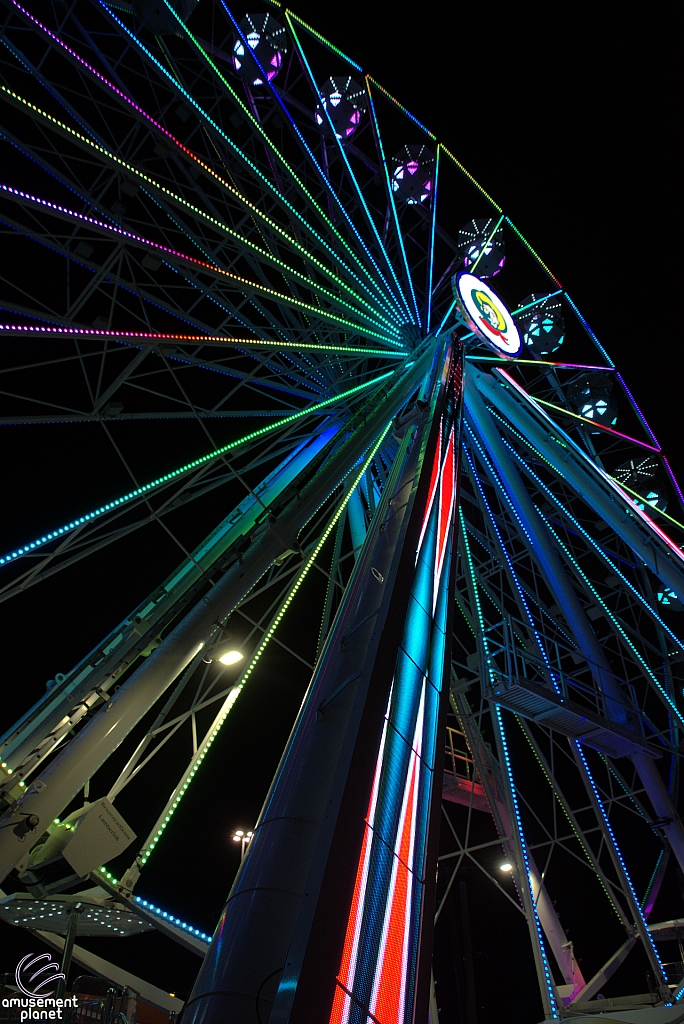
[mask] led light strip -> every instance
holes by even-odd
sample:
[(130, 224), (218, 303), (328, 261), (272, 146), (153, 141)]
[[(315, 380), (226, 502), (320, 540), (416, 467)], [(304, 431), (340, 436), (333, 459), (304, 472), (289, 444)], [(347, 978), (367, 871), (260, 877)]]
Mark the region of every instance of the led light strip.
[[(574, 740), (570, 741), (576, 750), (581, 761), (588, 781), (596, 799), (596, 803), (601, 815), (606, 829), (612, 841), (613, 847), (619, 860), (633, 900), (633, 905), (643, 924), (644, 932), (647, 937), (654, 957), (660, 968), (663, 978), (665, 977), (663, 965), (657, 952), (656, 947), (643, 914), (624, 860), (614, 834), (597, 786), (591, 773), (580, 743)], [(665, 1007), (672, 1003), (664, 1003)]]
[(548, 276), (558, 285), (559, 289), (563, 289), (560, 282), (541, 259), (534, 249), (508, 217), (506, 217), (506, 222), (533, 256)]
[(583, 422), (590, 426), (598, 428), (603, 431), (622, 438), (634, 444), (652, 451), (659, 454), (661, 449), (648, 444), (616, 430), (597, 421), (573, 412), (548, 401), (535, 396), (534, 401), (541, 405), (554, 410), (561, 414)]
[[(262, 126), (256, 119), (211, 58), (188, 29), (168, 0), (163, 1), (169, 12), (176, 20), (180, 29), (192, 42), (227, 90), (253, 128), (261, 137), (266, 147), (274, 153), (292, 177), (294, 181), (335, 236), (349, 253), (378, 291), (378, 287), (369, 272), (340, 234), (312, 195), (284, 157), (276, 148), (266, 134)], [(104, 0), (97, 0), (100, 4), (129, 37), (154, 63), (171, 82), (218, 132), (237, 154), (241, 160), (245, 161), (267, 187), (274, 192), (278, 201), (283, 201), (280, 193), (255, 165), (245, 157), (243, 153), (208, 116), (195, 100), (163, 66), (114, 13)], [(361, 238), (343, 205), (338, 201), (339, 208), (376, 270), (380, 273), (370, 251)], [(390, 296), (396, 305), (396, 300), (390, 291)], [(313, 154), (307, 149), (313, 160)], [(283, 108), (289, 118), (289, 113)]]
[[(17, 102), (31, 110), (82, 145), (93, 149), (118, 166), (123, 168), (130, 174), (161, 192), (165, 197), (219, 230), (235, 242), (280, 271), (297, 279), (310, 289), (320, 293), (331, 301), (358, 312), (362, 316), (375, 323), (372, 317), (336, 296), (304, 274), (295, 270), (269, 252), (261, 248), (223, 222), (196, 207), (151, 177), (125, 161), (103, 146), (76, 131), (16, 93), (0, 85), (0, 90)], [(356, 291), (334, 274), (308, 250), (291, 239), (284, 230), (271, 222), (270, 226), (292, 245), (299, 249), (304, 256), (339, 287), (356, 298), (359, 304), (374, 313), (388, 328), (396, 333), (397, 328), (376, 309), (358, 295)]]
[(436, 136), (428, 129), (386, 89), (370, 75), (365, 75), (369, 82), (397, 107), (412, 121), (433, 140), (437, 141)]
[(439, 186), (440, 154), (440, 149), (438, 145), (435, 158), (434, 179), (434, 186), (432, 190), (431, 211), (430, 239), (429, 243), (428, 280), (426, 291), (426, 304), (427, 308), (426, 317), (426, 332), (429, 334), (431, 326), (432, 308), (432, 299), (434, 272), (434, 259), (437, 209)]
[[(11, 2), (29, 19), (122, 100), (129, 105), (220, 183), (223, 188), (230, 192), (255, 215), (267, 223), (291, 244), (301, 248), (293, 239), (234, 187), (219, 176), (193, 152), (185, 146), (147, 113), (47, 28), (16, 0)], [(371, 293), (371, 288), (356, 275), (347, 264), (341, 263), (339, 255), (311, 226), (298, 210), (282, 196), (257, 168), (198, 104), (112, 12), (102, 3), (110, 16), (162, 72), (211, 126), (273, 193), (278, 202), (286, 207), (291, 215), (298, 219), (304, 228), (361, 286)], [(386, 311), (391, 312), (385, 304), (383, 294), (367, 270), (353, 251), (326, 218), (324, 212), (309, 193), (304, 189), (306, 195), (329, 225), (342, 245), (368, 279), (375, 292), (376, 301), (380, 301)], [(304, 252), (308, 255), (310, 251), (302, 246)], [(303, 188), (302, 183), (295, 177), (296, 182)]]
[[(516, 791), (511, 768), (506, 737), (503, 727), (500, 705), (494, 704), (493, 713), (498, 724), (512, 799), (520, 845), (525, 863), (527, 885), (530, 893), (535, 925), (546, 984), (549, 994), (553, 1019), (558, 1019), (555, 996), (549, 967), (542, 936), (530, 874), (529, 863), (519, 810)], [(474, 570), (463, 512), (459, 507), (459, 517), (466, 556), (480, 627), (480, 632), (487, 663), (487, 670), (491, 673), (491, 661), (489, 657), (485, 626), (478, 591), (478, 583)]]
[(290, 17), (298, 22), (304, 29), (348, 63), (361, 73), (363, 73), (362, 68), (338, 48), (331, 43), (323, 36), (291, 11), (288, 11)]
[(247, 347), (302, 350), (309, 350), (334, 353), (346, 353), (383, 358), (404, 358), (404, 353), (393, 351), (372, 349), (353, 346), (315, 344), (304, 342), (291, 342), (268, 339), (261, 339), (236, 338), (218, 335), (199, 335), (125, 331), (118, 331), (109, 329), (77, 328), (62, 326), (35, 326), (0, 324), (0, 336), (45, 335), (62, 338), (69, 338), (73, 336), (147, 341), (153, 344), (162, 341), (168, 341), (186, 344), (190, 343), (202, 345), (215, 344), (236, 347)]
[[(548, 497), (551, 501), (560, 507), (561, 514), (565, 516), (577, 531), (589, 542), (613, 573), (617, 575), (630, 590), (648, 613), (653, 617), (660, 628), (669, 635), (678, 646), (684, 648), (684, 642), (666, 625), (653, 608), (639, 592), (601, 547), (572, 515), (544, 483), (506, 439), (502, 438), (503, 442), (523, 468), (525, 473), (529, 475)], [(493, 414), (524, 444), (539, 458), (548, 463), (532, 444), (509, 424), (503, 420), (496, 411), (492, 410)]]
[(493, 712), (498, 728), (508, 781), (508, 788), (514, 813), (519, 839), (519, 844), (524, 861), (526, 881), (530, 896), (541, 961), (548, 992), (552, 1019), (560, 1019), (555, 995), (555, 991), (544, 943), (542, 928), (539, 920), (530, 870), (529, 860), (512, 769), (507, 740), (502, 718), (501, 707), (495, 702)]
[(105, 513), (126, 503), (200, 466), (215, 460), (225, 453), (281, 428), (305, 416), (322, 410), (388, 378), (393, 372), (389, 372), (330, 398), (326, 399), (270, 425), (263, 427), (198, 458), (110, 502), (91, 512), (0, 558), (0, 565), (6, 564), (34, 550), (85, 523), (94, 520)]
[(440, 142), (439, 147), (443, 150), (446, 155), (472, 183), (477, 189), (500, 214), (503, 213), (502, 209), (486, 192), (479, 184), (476, 180), (447, 148)]
[(145, 864), (161, 838), (183, 796), (187, 790), (214, 740), (268, 644), (273, 637), (280, 622), (308, 573), (313, 566), (322, 548), (341, 517), (352, 495), (391, 428), (391, 422), (385, 428), (365, 459), (361, 468), (299, 574), (242, 674), (229, 693), (191, 761), (186, 775), (178, 785), (151, 831), (139, 855), (141, 865)]
[(616, 366), (610, 358), (586, 320), (582, 315), (577, 307), (570, 297), (567, 292), (564, 292), (564, 297), (571, 307), (590, 338), (601, 353), (610, 367), (614, 368)]
[(506, 358), (495, 356), (472, 354), (465, 357), (467, 361), (478, 362), (490, 362), (505, 365), (517, 365), (550, 366), (558, 368), (593, 370), (608, 372), (614, 372), (614, 367), (598, 366), (583, 364), (576, 364), (552, 361), (530, 359)]
[[(546, 779), (552, 793), (556, 799), (571, 829), (580, 845), (585, 852), (589, 865), (591, 865), (591, 858), (587, 855), (588, 845), (575, 825), (564, 804), (558, 796), (554, 784), (526, 730), (522, 728), (522, 724), (519, 715), (515, 715), (517, 721), (540, 768)], [(601, 875), (597, 874), (592, 865), (591, 869), (594, 874), (616, 915), (619, 921), (622, 917), (622, 912), (604, 881)]]
[[(163, 911), (151, 902), (135, 895), (131, 897), (133, 901), (144, 907), (147, 911), (157, 915), (172, 924), (180, 928), (195, 937), (208, 944), (211, 942), (211, 936), (195, 928), (171, 914)], [(118, 885), (119, 880), (114, 877), (105, 867), (100, 867), (99, 872), (114, 886)]]
[[(338, 153), (356, 190), (358, 199), (364, 212), (369, 226), (396, 286), (400, 298), (411, 321), (415, 323), (414, 315), (407, 301), (391, 260), (381, 237), (374, 219), (370, 212), (362, 190), (359, 186), (343, 145), (335, 130), (329, 111), (324, 103), (321, 108), (327, 119), (337, 146)], [(321, 95), (320, 91), (293, 24), (288, 11), (286, 17), (294, 40), (310, 81), (317, 95)], [(337, 197), (328, 176), (324, 173), (324, 179), (331, 193)], [(373, 263), (385, 283), (384, 275), (371, 255)], [(413, 286), (409, 276), (409, 284), (412, 292)], [(349, 220), (349, 216), (345, 209), (345, 215)], [(417, 322), (420, 326), (420, 317)]]
[(641, 520), (660, 537), (670, 550), (671, 554), (675, 555), (679, 561), (684, 561), (684, 555), (682, 551), (662, 529), (630, 498), (622, 490), (604, 470), (590, 459), (548, 414), (538, 405), (537, 400), (527, 392), (501, 367), (496, 367), (496, 372), (507, 380), (520, 395), (525, 399), (526, 403), (534, 407), (550, 426), (563, 437), (563, 444), (570, 447), (581, 459), (585, 463), (608, 484), (609, 488), (623, 500), (629, 502), (628, 511)]
[[(394, 196), (391, 185), (390, 176), (379, 126), (375, 110), (375, 106), (367, 78), (366, 87), (374, 129), (376, 143), (380, 152), (387, 189), (387, 193), (398, 239), (405, 273), (408, 281), (415, 314), (415, 320), (421, 327), (421, 321), (412, 280), (402, 233), (399, 222)], [(367, 214), (370, 218), (367, 208), (364, 203)]]
[[(311, 305), (228, 271), (208, 262), (167, 247), (113, 224), (93, 218), (53, 203), (33, 195), (0, 183), (0, 190), (20, 198), (27, 202), (53, 211), (60, 216), (87, 224), (107, 233), (126, 238), (158, 253), (162, 253), (174, 260), (178, 260), (222, 278), (226, 278), (238, 285), (238, 290), (245, 289), (301, 311), (307, 312), (315, 317), (340, 325), (354, 332), (382, 340), (390, 341), (386, 336), (352, 321), (344, 319), (319, 307)], [(339, 300), (340, 304), (355, 312), (350, 304)], [(299, 275), (308, 285), (312, 284), (303, 275)], [(360, 317), (371, 320), (365, 314), (359, 312)], [(0, 85), (0, 92), (5, 88)], [(331, 295), (323, 290), (326, 295)]]

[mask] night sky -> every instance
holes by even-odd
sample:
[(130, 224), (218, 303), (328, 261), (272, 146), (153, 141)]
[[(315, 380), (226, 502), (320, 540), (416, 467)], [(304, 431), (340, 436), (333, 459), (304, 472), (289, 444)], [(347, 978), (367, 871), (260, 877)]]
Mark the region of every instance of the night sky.
[[(567, 289), (621, 371), (681, 480), (684, 475), (684, 456), (680, 444), (680, 364), (681, 328), (676, 283), (681, 257), (676, 149), (679, 113), (674, 104), (678, 44), (664, 5), (447, 3), (430, 0), (401, 5), (357, 0), (334, 4), (301, 0), (294, 10), (374, 76), (444, 142), (504, 210)], [(305, 667), (272, 645), (233, 712), (140, 882), (137, 892), (204, 930), (211, 931), (239, 862), (239, 852), (230, 832), (254, 824), (309, 678)], [(3, 604), (2, 729), (39, 696), (47, 678), (67, 670), (146, 594), (147, 581), (137, 567), (149, 542), (138, 536), (124, 545), (116, 573), (110, 573), (111, 561), (95, 556), (88, 566), (35, 589), (13, 609)], [(77, 454), (60, 464), (50, 439), (37, 457), (30, 443), (6, 429), (1, 457), (15, 483), (1, 501), (10, 545), (65, 520), (63, 515), (93, 506), (87, 471)], [(467, 877), (478, 983), (481, 990), (480, 1024), (499, 1021), (504, 1008), (517, 1000), (518, 1011), (509, 1019), (531, 1024), (537, 1013), (534, 976), (524, 928), (472, 878)], [(83, 943), (169, 990), (187, 996), (199, 961), (156, 936)], [(317, 636), (306, 627), (308, 603), (323, 597), (324, 577), (311, 582), (305, 604), (292, 606), (280, 635), (313, 661)], [(127, 819), (148, 822), (142, 805), (160, 804), (171, 787), (172, 765), (162, 760), (150, 769), (148, 788), (119, 804)], [(16, 959), (37, 945), (31, 938), (2, 925), (0, 970), (12, 970)], [(458, 956), (459, 923), (445, 919), (438, 934), (441, 960)], [(162, 578), (178, 559), (157, 539)], [(444, 980), (445, 1001), (452, 1006), (458, 980)], [(462, 1024), (455, 1007), (442, 1024)], [(489, 992), (486, 979), (499, 979), (498, 993)], [(104, 776), (95, 796), (106, 793)]]

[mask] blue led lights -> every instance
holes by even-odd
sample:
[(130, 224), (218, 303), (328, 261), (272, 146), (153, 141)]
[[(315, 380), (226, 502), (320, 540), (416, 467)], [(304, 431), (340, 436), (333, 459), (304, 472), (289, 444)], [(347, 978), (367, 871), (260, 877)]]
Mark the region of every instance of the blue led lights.
[(163, 911), (152, 903), (137, 896), (133, 896), (134, 901), (143, 907), (149, 912), (163, 918), (172, 924), (178, 927), (208, 944), (211, 942), (211, 937), (198, 929), (193, 927), (182, 921), (173, 915)]

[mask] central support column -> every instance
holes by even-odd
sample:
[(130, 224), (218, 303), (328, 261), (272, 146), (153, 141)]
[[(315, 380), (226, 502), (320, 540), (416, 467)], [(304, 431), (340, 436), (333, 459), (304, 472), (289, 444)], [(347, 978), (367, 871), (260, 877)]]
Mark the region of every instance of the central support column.
[(250, 844), (249, 851), (231, 891), (209, 951), (183, 1014), (183, 1024), (305, 1024), (337, 1022), (349, 998), (375, 1016), (379, 1000), (397, 1000), (395, 1019), (427, 1019), (431, 973), (432, 891), (436, 869), (435, 814), (441, 795), (441, 769), (435, 778), (435, 758), (439, 756), (450, 626), (451, 556), (456, 489), (461, 365), (438, 343), (428, 385), (403, 438), (386, 486)]

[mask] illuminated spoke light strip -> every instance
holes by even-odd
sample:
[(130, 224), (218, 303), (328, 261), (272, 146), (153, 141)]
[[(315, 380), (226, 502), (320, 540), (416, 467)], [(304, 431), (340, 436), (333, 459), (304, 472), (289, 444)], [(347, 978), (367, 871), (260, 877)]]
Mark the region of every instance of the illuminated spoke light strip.
[(273, 637), (280, 622), (343, 513), (352, 495), (392, 427), (389, 423), (374, 444), (316, 545), (308, 558), (244, 671), (227, 696), (188, 767), (187, 772), (174, 791), (147, 839), (139, 855), (141, 865), (145, 865), (162, 836), (173, 815), (232, 708), (266, 648)]
[[(101, 5), (115, 22), (170, 81), (174, 88), (182, 93), (185, 98), (259, 178), (262, 184), (270, 190), (280, 205), (284, 205), (290, 214), (299, 220), (306, 231), (334, 258), (336, 265), (340, 266), (370, 294), (392, 315), (392, 310), (386, 305), (382, 291), (354, 252), (326, 217), (323, 210), (294, 174), (294, 179), (312, 204), (322, 216), (348, 254), (366, 276), (367, 282), (358, 277), (347, 264), (340, 261), (338, 252), (319, 235), (297, 209), (284, 198), (280, 192), (246, 156), (169, 72), (122, 22), (106, 4), (100, 0)], [(15, 0), (11, 0), (14, 5), (102, 83), (162, 133), (176, 146), (214, 178), (254, 214), (272, 227), (292, 244), (302, 249), (308, 255), (310, 250), (301, 247), (263, 213), (234, 187), (219, 176), (192, 151), (186, 147), (147, 113), (40, 22)]]
[(508, 781), (508, 787), (515, 818), (515, 824), (518, 835), (518, 845), (524, 861), (525, 875), (525, 881), (527, 885), (531, 903), (538, 947), (549, 999), (552, 1019), (560, 1019), (555, 996), (555, 991), (544, 943), (543, 934), (537, 910), (535, 895), (530, 870), (529, 858), (522, 823), (506, 735), (503, 723), (501, 708), (498, 704), (493, 704), (493, 716), (498, 728)]
[[(105, 222), (0, 183), (0, 190), (18, 197), (26, 202), (52, 211), (60, 217), (84, 223), (106, 233), (129, 239), (137, 244), (204, 272), (229, 280), (241, 289), (245, 289), (319, 318), (347, 328), (353, 332), (382, 340), (388, 340), (385, 335), (362, 325), (338, 316), (317, 306), (313, 306), (295, 298), (223, 269), (212, 263), (182, 253), (113, 224)], [(349, 304), (335, 298), (325, 290), (319, 289), (329, 298), (378, 326), (373, 320), (361, 311), (357, 311)], [(316, 288), (307, 277), (291, 272), (300, 277), (307, 285)]]
[(99, 517), (107, 512), (119, 507), (169, 482), (194, 469), (211, 462), (231, 450), (240, 447), (283, 427), (309, 414), (313, 414), (386, 379), (393, 374), (389, 371), (382, 375), (330, 398), (314, 404), (275, 423), (258, 429), (243, 437), (227, 444), (188, 463), (130, 492), (71, 522), (0, 558), (0, 565), (5, 564), (33, 551), (52, 540), (65, 534), (78, 527)]
[[(401, 300), (411, 321), (415, 323), (414, 315), (407, 301), (391, 260), (366, 202), (363, 192), (358, 183), (341, 140), (338, 136), (333, 125), (329, 110), (323, 104), (322, 109), (327, 119), (338, 149), (338, 154), (347, 169), (347, 173), (356, 191), (358, 199), (366, 216), (367, 223), (370, 228), (398, 291)], [(287, 10), (285, 14), (288, 21), (292, 35), (309, 78), (316, 94), (320, 96), (320, 91), (291, 19)], [(338, 204), (344, 211), (345, 215), (351, 226), (351, 221), (348, 213), (338, 198), (330, 180), (324, 175), (327, 186), (336, 199)], [(384, 276), (373, 258), (373, 263), (384, 281)], [(409, 283), (412, 291), (412, 283), (409, 276)]]
[[(151, 177), (125, 161), (106, 148), (76, 131), (16, 93), (0, 85), (0, 90), (20, 104), (31, 110), (82, 145), (95, 150), (107, 159), (126, 170), (130, 174), (160, 191), (165, 197), (219, 230), (228, 237), (251, 252), (251, 254), (302, 282), (306, 287), (319, 293), (333, 303), (352, 310), (379, 327), (375, 319), (315, 282), (310, 276), (295, 270), (266, 250), (261, 248), (223, 222), (196, 207)], [(385, 326), (396, 333), (396, 327), (376, 309), (358, 295), (356, 291), (335, 275), (302, 246), (295, 243), (305, 257), (337, 285), (355, 298), (359, 304), (374, 313)], [(217, 271), (232, 277), (237, 277), (216, 267)], [(288, 238), (285, 232), (280, 228), (283, 238)], [(185, 260), (193, 258), (185, 256)]]
[[(576, 751), (583, 767), (585, 777), (593, 792), (598, 810), (602, 818), (606, 830), (611, 839), (613, 848), (620, 863), (624, 877), (632, 897), (632, 909), (639, 918), (643, 928), (642, 937), (647, 936), (643, 941), (649, 943), (651, 952), (660, 969), (662, 983), (665, 983), (664, 969), (644, 916), (625, 862), (614, 834), (598, 788), (593, 778), (580, 743), (573, 739), (572, 745)], [(665, 1006), (672, 1005), (666, 1001)]]
[[(350, 247), (344, 240), (322, 208), (284, 157), (277, 149), (264, 131), (263, 127), (237, 93), (215, 63), (187, 27), (176, 11), (167, 0), (162, 0), (167, 9), (176, 20), (182, 33), (187, 36), (198, 51), (217, 76), (229, 94), (238, 105), (243, 115), (260, 136), (264, 144), (282, 163), (294, 181), (328, 227), (361, 268), (377, 289), (377, 284)], [(242, 160), (246, 162), (268, 188), (276, 193), (278, 201), (281, 201), (280, 190), (274, 188), (273, 184), (259, 170), (208, 116), (190, 94), (186, 92), (172, 74), (143, 46), (138, 38), (118, 18), (104, 0), (98, 0), (109, 15), (143, 51), (199, 112), (221, 135)], [(338, 206), (376, 270), (379, 271), (370, 251), (361, 238), (343, 205), (338, 201)], [(314, 159), (310, 149), (308, 154)], [(286, 19), (289, 12), (285, 11)]]
[(239, 338), (217, 335), (200, 335), (123, 331), (89, 328), (75, 328), (64, 326), (45, 326), (0, 324), (0, 337), (48, 335), (52, 337), (63, 338), (74, 337), (123, 339), (135, 341), (144, 341), (155, 344), (161, 341), (198, 345), (213, 344), (235, 347), (255, 347), (259, 349), (275, 349), (309, 350), (334, 353), (346, 353), (381, 358), (404, 359), (404, 354), (400, 352), (366, 348), (354, 346), (316, 344), (305, 342), (292, 342), (269, 339)]
[[(544, 492), (552, 502), (558, 506), (561, 512), (578, 532), (589, 542), (611, 571), (615, 575), (627, 586), (633, 595), (653, 618), (661, 629), (668, 634), (678, 646), (684, 647), (684, 643), (660, 617), (655, 610), (623, 573), (602, 548), (578, 521), (571, 514), (506, 439), (502, 438), (503, 442), (509, 449), (524, 470)], [(496, 410), (492, 410), (492, 414), (496, 416), (507, 428), (538, 457), (545, 462), (544, 456), (524, 437), (501, 417)], [(667, 699), (668, 704), (684, 725), (684, 720), (656, 678), (656, 683), (660, 692)]]
[(674, 703), (650, 667), (644, 659), (625, 631), (580, 566), (547, 518), (540, 512), (546, 523), (548, 529), (560, 549), (582, 579), (586, 586), (612, 623), (615, 629), (623, 641), (637, 659), (648, 677), (654, 684), (665, 701), (680, 722), (684, 725), (684, 719)]
[[(384, 171), (388, 196), (396, 233), (398, 238), (404, 269), (409, 286), (415, 314), (415, 321), (421, 326), (421, 320), (403, 238), (396, 207), (394, 196), (391, 185), (389, 169), (387, 163), (379, 125), (375, 110), (375, 106), (369, 84), (366, 79), (366, 87), (374, 129), (375, 138), (380, 154)], [(344, 150), (340, 142), (340, 149)]]

